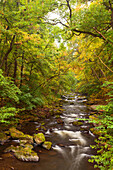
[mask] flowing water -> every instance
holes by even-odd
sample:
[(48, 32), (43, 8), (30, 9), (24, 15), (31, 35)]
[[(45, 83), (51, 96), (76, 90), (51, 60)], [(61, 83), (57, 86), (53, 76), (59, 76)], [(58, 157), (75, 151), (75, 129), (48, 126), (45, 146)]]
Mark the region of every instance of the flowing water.
[[(49, 119), (46, 119), (45, 123), (46, 131), (41, 130), (39, 130), (45, 134), (47, 140), (51, 141), (53, 143), (52, 150), (48, 151), (40, 147), (35, 146), (34, 150), (37, 152), (40, 158), (40, 161), (35, 163), (33, 162), (22, 162), (14, 158), (9, 154), (3, 154), (2, 157), (3, 159), (0, 160), (0, 170), (12, 170), (10, 169), (19, 170), (94, 170), (93, 166), (92, 164), (88, 162), (88, 160), (94, 153), (94, 152), (89, 145), (94, 144), (94, 141), (95, 137), (90, 131), (91, 124), (86, 121), (80, 121), (83, 122), (79, 125), (74, 126), (72, 121), (75, 121), (80, 118), (88, 118), (90, 114), (90, 112), (85, 104), (86, 98), (80, 96), (76, 94), (71, 94), (68, 96), (63, 96), (64, 104), (63, 103), (63, 108), (64, 110), (62, 115), (60, 115), (60, 119), (65, 123), (58, 124), (57, 121), (58, 117), (54, 116)], [(36, 128), (37, 128), (41, 125), (37, 122), (29, 122), (24, 128), (23, 126), (23, 131), (30, 134), (31, 135), (35, 133), (36, 133)], [(19, 141), (13, 141), (14, 143)]]

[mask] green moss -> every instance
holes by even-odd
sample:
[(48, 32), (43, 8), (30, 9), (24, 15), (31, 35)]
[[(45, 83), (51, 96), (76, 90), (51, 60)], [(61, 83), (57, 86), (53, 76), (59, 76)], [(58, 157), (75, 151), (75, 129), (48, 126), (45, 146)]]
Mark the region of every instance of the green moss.
[(37, 144), (41, 144), (41, 143), (45, 142), (45, 137), (43, 133), (37, 133), (39, 134), (34, 134), (34, 139)]
[(33, 137), (27, 134), (25, 134), (22, 132), (13, 127), (9, 129), (10, 134), (13, 139), (21, 139), (29, 141), (27, 142), (29, 143), (33, 143)]
[(59, 118), (60, 118), (60, 115), (57, 115), (54, 117)]
[(43, 126), (41, 126), (41, 129), (45, 131), (48, 130)]
[(32, 150), (33, 146), (29, 144), (27, 144), (23, 147), (22, 146), (18, 146), (14, 147), (16, 146), (11, 146), (6, 149), (5, 152), (12, 152), (10, 151), (14, 152), (15, 157), (20, 160), (25, 161), (39, 161), (39, 157), (38, 157), (37, 153)]
[(42, 146), (47, 149), (50, 150), (52, 145), (52, 143), (48, 141), (45, 141)]
[(73, 124), (74, 126), (78, 126), (83, 125), (83, 122), (79, 121), (74, 121)]
[(13, 127), (9, 129), (10, 134), (12, 138), (17, 139), (24, 137), (24, 133), (20, 131)]
[(3, 144), (5, 143), (3, 142), (6, 142), (9, 138), (10, 137), (5, 134), (6, 133), (0, 132), (0, 143)]

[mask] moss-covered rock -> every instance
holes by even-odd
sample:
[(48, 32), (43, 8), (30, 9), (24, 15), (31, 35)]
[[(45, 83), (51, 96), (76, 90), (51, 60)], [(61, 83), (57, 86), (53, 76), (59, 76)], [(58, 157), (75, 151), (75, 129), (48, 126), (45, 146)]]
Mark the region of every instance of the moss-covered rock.
[(4, 132), (0, 132), (0, 144), (2, 145), (9, 139), (9, 135), (8, 137)]
[(24, 145), (25, 148), (28, 148), (33, 149), (33, 145), (27, 143), (27, 144)]
[(4, 151), (7, 152), (14, 152), (14, 156), (18, 159), (22, 161), (28, 161), (26, 162), (31, 161), (35, 161), (35, 162), (39, 161), (39, 157), (38, 157), (37, 153), (32, 150), (32, 145), (27, 145), (29, 144), (25, 145), (24, 147), (20, 146), (16, 146), (15, 148), (15, 146), (11, 146)]
[(62, 125), (63, 124), (64, 124), (63, 120), (60, 118), (58, 118), (57, 121), (57, 123)]
[[(16, 151), (16, 147), (12, 145), (10, 146), (4, 150), (4, 153), (11, 152), (15, 152)], [(19, 147), (18, 145), (17, 147)]]
[(27, 140), (27, 143), (33, 143), (33, 137), (27, 134), (25, 134), (22, 132), (13, 127), (9, 129), (10, 135), (13, 139), (18, 139), (22, 140), (20, 139)]
[(40, 130), (47, 131), (46, 127), (41, 125), (37, 130)]
[(45, 149), (50, 150), (52, 145), (52, 143), (48, 141), (45, 141), (42, 145)]
[(28, 140), (22, 140), (24, 139), (20, 140), (20, 146), (23, 146), (28, 143)]
[(56, 119), (60, 118), (60, 115), (56, 115), (55, 118), (58, 118)]
[(39, 134), (34, 134), (34, 139), (35, 141), (38, 145), (44, 142), (45, 142), (45, 137), (43, 133), (37, 133)]
[(25, 134), (23, 138), (23, 139), (27, 140), (27, 143), (31, 143), (29, 144), (34, 143), (33, 140), (33, 136), (31, 136), (27, 134)]
[(34, 161), (36, 162), (39, 161), (39, 157), (38, 157), (37, 153), (30, 149), (29, 150), (25, 148), (20, 150), (19, 150), (16, 152), (14, 154), (16, 158), (22, 161), (28, 161), (26, 162), (31, 161), (35, 162)]
[(83, 122), (78, 120), (79, 121), (75, 121), (71, 123), (75, 126), (78, 126), (83, 125)]
[(24, 133), (20, 131), (13, 127), (9, 129), (10, 134), (13, 139), (17, 139), (22, 138), (24, 137)]
[(20, 146), (23, 146), (24, 147), (28, 145), (28, 146), (32, 146), (33, 149), (33, 146), (31, 142), (30, 144), (28, 140), (20, 140)]

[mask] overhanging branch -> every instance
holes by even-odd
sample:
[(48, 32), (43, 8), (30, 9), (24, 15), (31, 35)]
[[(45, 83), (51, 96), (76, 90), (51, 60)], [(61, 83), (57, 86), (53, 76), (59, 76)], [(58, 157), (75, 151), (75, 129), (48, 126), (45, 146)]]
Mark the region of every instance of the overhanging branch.
[(70, 15), (69, 13), (70, 20), (70, 24), (72, 24), (71, 17), (72, 19), (72, 11), (71, 7), (69, 3), (69, 0), (66, 0), (69, 11)]

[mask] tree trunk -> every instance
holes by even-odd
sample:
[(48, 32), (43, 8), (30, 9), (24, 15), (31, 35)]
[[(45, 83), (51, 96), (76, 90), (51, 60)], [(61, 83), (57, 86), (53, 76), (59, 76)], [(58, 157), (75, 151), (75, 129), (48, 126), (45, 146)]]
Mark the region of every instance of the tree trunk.
[(2, 63), (1, 61), (0, 70), (4, 64), (5, 60), (6, 62), (6, 66), (5, 66), (7, 70), (7, 60), (8, 56), (11, 51), (13, 47), (13, 43), (15, 38), (15, 35), (14, 35), (11, 41), (10, 46), (10, 47), (3, 58)]
[(14, 72), (13, 76), (14, 82), (16, 85), (16, 81), (17, 69), (17, 59), (15, 57), (14, 68)]
[(23, 75), (24, 63), (24, 54), (23, 52), (22, 59), (21, 71), (20, 78), (20, 88), (21, 88), (23, 81)]

